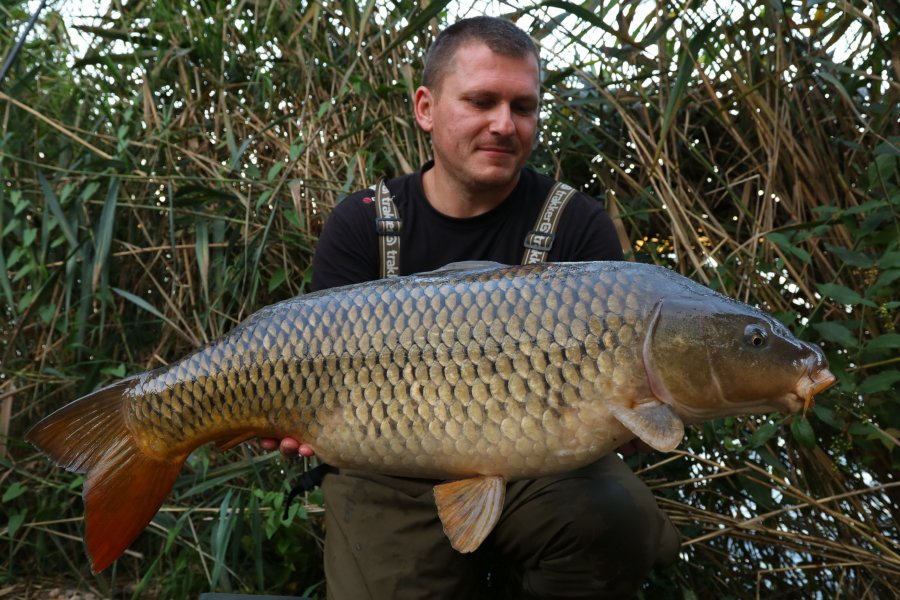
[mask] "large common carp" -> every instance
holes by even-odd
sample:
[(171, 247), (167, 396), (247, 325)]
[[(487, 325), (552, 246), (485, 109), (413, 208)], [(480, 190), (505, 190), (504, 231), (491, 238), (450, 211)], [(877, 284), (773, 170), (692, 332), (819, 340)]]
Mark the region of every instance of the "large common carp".
[(260, 310), (219, 340), (170, 365), (132, 376), (70, 403), (36, 424), (25, 437), (64, 468), (87, 474), (84, 489), (86, 540), (94, 571), (105, 569), (148, 524), (170, 491), (188, 454), (210, 440), (229, 445), (255, 436), (292, 437), (310, 444), (320, 458), (332, 465), (396, 475), (450, 480), (434, 488), (438, 512), (453, 547), (464, 552), (475, 550), (499, 519), (506, 481), (566, 471), (588, 464), (635, 437), (664, 452), (676, 448), (687, 424), (721, 416), (776, 411), (797, 412), (835, 380), (819, 347), (797, 340), (774, 318), (660, 267), (634, 263), (599, 262), (504, 267), (493, 263), (460, 263), (436, 272), (353, 285), (298, 297)]

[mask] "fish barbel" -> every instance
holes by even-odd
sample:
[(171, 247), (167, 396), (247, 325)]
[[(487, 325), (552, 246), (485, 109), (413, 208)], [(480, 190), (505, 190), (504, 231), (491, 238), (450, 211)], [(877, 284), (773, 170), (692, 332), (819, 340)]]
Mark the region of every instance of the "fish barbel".
[(170, 365), (129, 377), (66, 405), (32, 427), (25, 437), (62, 467), (87, 474), (84, 489), (87, 550), (97, 573), (119, 556), (156, 514), (191, 451), (210, 440), (228, 447), (253, 437), (292, 437), (310, 444), (321, 459), (332, 465), (401, 476), (450, 480), (435, 487), (436, 506), (450, 543), (462, 553), (476, 549), (498, 521), (507, 481), (567, 471), (589, 463), (636, 437), (662, 452), (673, 450), (684, 436), (684, 424), (729, 415), (807, 409), (815, 394), (835, 382), (820, 347), (797, 340), (783, 325), (759, 310), (721, 295), (664, 268), (637, 263), (595, 262), (506, 267), (493, 263), (458, 263), (435, 272), (357, 284), (301, 296), (259, 310), (219, 340)]

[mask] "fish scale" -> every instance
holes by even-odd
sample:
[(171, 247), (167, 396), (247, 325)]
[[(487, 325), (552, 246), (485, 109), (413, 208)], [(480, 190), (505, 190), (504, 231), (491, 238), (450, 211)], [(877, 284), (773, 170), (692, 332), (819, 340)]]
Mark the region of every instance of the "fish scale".
[[(572, 263), (503, 267), (499, 265), (458, 265), (433, 273), (365, 283), (302, 296), (260, 310), (217, 341), (168, 366), (127, 378), (67, 405), (35, 425), (26, 437), (64, 467), (88, 474), (84, 491), (88, 549), (97, 572), (113, 561), (150, 520), (166, 496), (189, 452), (204, 442), (215, 441), (228, 446), (254, 436), (293, 437), (312, 446), (320, 458), (332, 465), (403, 476), (458, 480), (435, 486), (436, 508), (453, 547), (464, 552), (475, 550), (499, 518), (505, 482), (573, 469), (591, 462), (636, 435), (658, 450), (672, 450), (683, 436), (684, 424), (718, 416), (773, 410), (797, 411), (834, 380), (819, 348), (800, 342), (769, 316), (659, 267), (629, 263)], [(745, 376), (740, 365), (752, 365), (758, 371)], [(769, 345), (747, 342), (768, 335)]]

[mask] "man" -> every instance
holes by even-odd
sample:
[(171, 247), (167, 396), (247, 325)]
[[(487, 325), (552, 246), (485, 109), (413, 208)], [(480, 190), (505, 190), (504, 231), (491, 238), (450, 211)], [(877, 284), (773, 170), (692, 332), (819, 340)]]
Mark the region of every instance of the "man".
[[(656, 505), (651, 493), (615, 454), (572, 473), (509, 484), (500, 523), (475, 553), (461, 554), (452, 549), (437, 518), (432, 491), (436, 482), (347, 471), (326, 475), (323, 485), (326, 505), (325, 571), (329, 598), (339, 600), (411, 598), (478, 598), (511, 593), (514, 598), (615, 598), (632, 596), (651, 567), (674, 562), (678, 547), (678, 533)], [(521, 262), (525, 241), (554, 182), (525, 167), (535, 140), (540, 96), (539, 53), (531, 38), (509, 22), (480, 16), (458, 22), (439, 35), (426, 58), (423, 80), (413, 99), (418, 126), (431, 135), (434, 158), (417, 172), (385, 182), (401, 216), (399, 274), (428, 271), (461, 260), (488, 260), (512, 264)], [(316, 290), (379, 278), (380, 260), (374, 193), (368, 189), (345, 198), (328, 219), (315, 255), (312, 287)], [(610, 218), (598, 202), (576, 193), (562, 211), (548, 261), (617, 260), (623, 257)], [(284, 454), (313, 455), (313, 448), (288, 438), (280, 442)], [(265, 447), (275, 447), (275, 440), (264, 440)]]

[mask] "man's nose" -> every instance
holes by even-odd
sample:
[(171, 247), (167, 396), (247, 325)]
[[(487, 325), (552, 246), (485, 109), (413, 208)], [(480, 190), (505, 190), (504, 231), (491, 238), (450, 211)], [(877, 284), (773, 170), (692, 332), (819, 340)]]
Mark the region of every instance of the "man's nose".
[(506, 136), (513, 135), (515, 131), (515, 124), (512, 118), (512, 112), (510, 106), (503, 103), (499, 103), (493, 112), (490, 127), (491, 133)]

